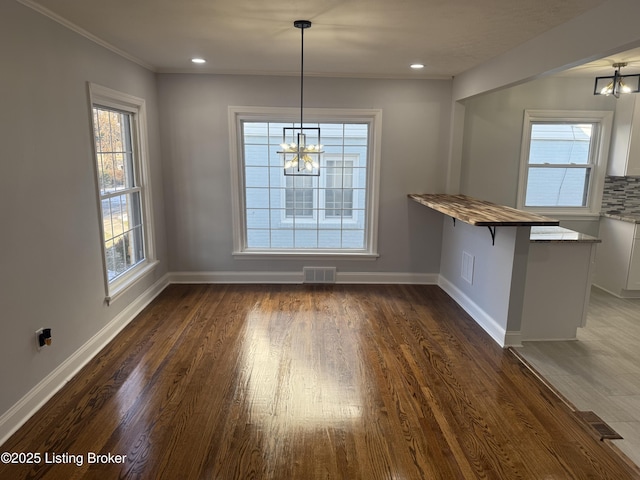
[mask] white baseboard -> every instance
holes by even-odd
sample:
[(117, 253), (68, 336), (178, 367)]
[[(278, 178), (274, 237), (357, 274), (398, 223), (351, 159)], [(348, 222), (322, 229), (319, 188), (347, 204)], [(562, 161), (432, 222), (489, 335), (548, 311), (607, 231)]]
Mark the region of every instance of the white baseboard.
[(505, 341), (503, 347), (521, 347), (523, 339), (522, 337), (522, 333), (517, 331), (507, 331), (505, 337)]
[[(298, 272), (174, 272), (169, 274), (169, 283), (248, 283), (297, 284), (303, 283), (303, 272)], [(438, 284), (439, 274), (428, 274), (393, 272), (338, 272), (336, 274), (336, 283), (343, 284)]]
[(438, 285), (462, 307), (501, 347), (515, 346), (519, 345), (520, 339), (520, 332), (508, 332), (494, 319), (480, 307), (470, 298), (456, 286), (448, 280), (442, 276), (439, 276)]
[(130, 304), (119, 314), (33, 388), (4, 414), (0, 418), (0, 446), (93, 358), (105, 346), (153, 300), (169, 283), (168, 275), (165, 275)]
[(302, 283), (303, 279), (302, 271), (298, 272), (270, 272), (171, 272), (169, 275), (169, 281), (173, 284), (226, 284), (247, 283), (260, 284), (264, 283), (279, 284), (297, 284)]
[(439, 274), (408, 273), (398, 272), (337, 272), (337, 276), (336, 283), (343, 284), (409, 284), (432, 285), (438, 285)]
[(606, 288), (596, 284), (592, 284), (592, 286), (597, 288), (615, 297), (622, 299), (633, 299), (640, 298), (640, 291), (636, 290), (628, 290), (622, 289), (617, 292), (612, 291)]

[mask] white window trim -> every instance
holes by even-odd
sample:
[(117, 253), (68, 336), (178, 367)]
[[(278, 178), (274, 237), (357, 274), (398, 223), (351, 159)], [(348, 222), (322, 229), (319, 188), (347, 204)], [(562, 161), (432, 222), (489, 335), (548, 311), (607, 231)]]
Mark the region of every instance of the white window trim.
[[(587, 217), (597, 218), (600, 212), (607, 164), (612, 126), (613, 112), (609, 111), (539, 110), (524, 110), (523, 134), (521, 146), (520, 167), (517, 202), (517, 208), (523, 210), (551, 216), (562, 219), (583, 219)], [(525, 207), (525, 202), (528, 168), (529, 153), (531, 138), (531, 124), (540, 121), (562, 121), (580, 123), (599, 123), (599, 132), (596, 145), (596, 151), (592, 171), (592, 175), (587, 206), (583, 207)]]
[[(88, 84), (91, 125), (91, 141), (93, 149), (93, 159), (96, 195), (98, 210), (99, 227), (105, 291), (105, 300), (109, 305), (134, 284), (154, 270), (158, 262), (156, 258), (154, 236), (151, 187), (148, 148), (146, 105), (145, 100), (140, 98), (89, 82)], [(134, 126), (132, 134), (132, 142), (139, 155), (138, 171), (140, 187), (142, 191), (141, 197), (143, 222), (143, 236), (145, 255), (145, 259), (109, 283), (107, 268), (104, 235), (104, 227), (102, 215), (94, 133), (95, 129), (93, 122), (93, 109), (95, 105), (122, 110), (133, 114)]]
[(299, 258), (374, 259), (378, 258), (378, 226), (382, 109), (351, 109), (305, 108), (305, 122), (316, 123), (335, 121), (346, 122), (361, 122), (370, 124), (368, 149), (371, 163), (367, 183), (368, 198), (366, 207), (369, 214), (366, 220), (366, 250), (309, 249), (285, 250), (272, 249), (268, 250), (247, 251), (246, 246), (244, 190), (244, 179), (240, 167), (242, 160), (242, 146), (241, 121), (299, 121), (300, 110), (295, 108), (237, 106), (229, 106), (228, 111), (232, 201), (233, 223), (233, 258), (267, 259), (280, 258)]

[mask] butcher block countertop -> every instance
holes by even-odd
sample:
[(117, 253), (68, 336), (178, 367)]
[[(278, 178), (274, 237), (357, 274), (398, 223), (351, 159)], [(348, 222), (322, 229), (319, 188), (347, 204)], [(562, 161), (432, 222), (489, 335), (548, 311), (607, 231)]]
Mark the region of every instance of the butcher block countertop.
[(551, 218), (535, 214), (477, 199), (464, 195), (438, 194), (408, 194), (409, 198), (423, 205), (449, 216), (466, 223), (477, 226), (559, 226), (559, 221)]

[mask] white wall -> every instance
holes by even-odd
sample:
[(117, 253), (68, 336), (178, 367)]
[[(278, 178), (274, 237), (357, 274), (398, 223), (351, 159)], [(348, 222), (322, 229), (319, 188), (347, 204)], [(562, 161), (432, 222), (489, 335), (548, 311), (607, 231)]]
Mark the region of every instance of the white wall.
[[(0, 128), (0, 271), (0, 416), (66, 360), (166, 272), (166, 248), (164, 240), (163, 201), (158, 134), (156, 88), (154, 74), (106, 50), (14, 1), (1, 1), (0, 6), (0, 58), (2, 62)], [(111, 306), (105, 306), (99, 217), (94, 178), (87, 80), (146, 99), (149, 124), (149, 145), (159, 268)], [(38, 353), (35, 345), (35, 331), (41, 327), (52, 327), (54, 344)]]
[[(462, 306), (487, 333), (501, 346), (507, 346), (519, 343), (529, 241), (530, 227), (495, 227), (495, 245), (488, 227), (470, 225), (460, 221), (453, 223), (452, 217), (444, 216), (442, 250), (441, 255), (440, 286)], [(469, 255), (472, 259), (472, 268), (463, 276), (463, 255)]]
[[(539, 80), (474, 97), (464, 102), (465, 110), (460, 191), (469, 195), (503, 205), (516, 207), (523, 123), (525, 109), (573, 110), (597, 110), (614, 111), (616, 104), (615, 97), (593, 96), (593, 78), (548, 77)], [(597, 222), (562, 222), (565, 227), (573, 228), (588, 234), (597, 235)]]
[(443, 191), (445, 183), (449, 129), (451, 81), (306, 78), (305, 83), (305, 107), (383, 109), (379, 233), (379, 260), (367, 261), (233, 260), (229, 143), (227, 119), (228, 105), (294, 107), (299, 105), (299, 77), (289, 77), (161, 74), (158, 81), (161, 106), (161, 125), (167, 211), (168, 240), (172, 271), (189, 272), (232, 272), (301, 271), (303, 265), (337, 265), (339, 272), (369, 272), (438, 273), (442, 224), (425, 209), (407, 199), (407, 193)]

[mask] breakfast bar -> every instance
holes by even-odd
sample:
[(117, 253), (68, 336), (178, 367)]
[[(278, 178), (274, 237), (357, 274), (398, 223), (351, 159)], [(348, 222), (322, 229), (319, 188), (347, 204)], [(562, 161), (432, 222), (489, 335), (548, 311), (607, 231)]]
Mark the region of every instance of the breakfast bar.
[[(453, 299), (457, 301), (492, 338), (503, 347), (518, 345), (527, 340), (563, 340), (575, 338), (577, 327), (584, 325), (590, 286), (595, 244), (598, 239), (559, 227), (559, 220), (462, 195), (438, 194), (408, 194), (411, 200), (443, 214), (441, 263), (438, 283)], [(570, 290), (557, 288), (559, 285), (571, 284)]]

